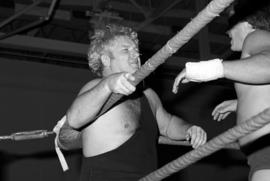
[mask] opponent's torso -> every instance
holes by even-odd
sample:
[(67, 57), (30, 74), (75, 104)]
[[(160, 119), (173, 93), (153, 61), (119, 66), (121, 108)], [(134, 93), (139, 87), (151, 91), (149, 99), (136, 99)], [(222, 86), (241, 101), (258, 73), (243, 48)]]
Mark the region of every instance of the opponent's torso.
[[(241, 122), (245, 121), (261, 112), (265, 109), (270, 107), (270, 85), (251, 85), (236, 83), (235, 86), (236, 91), (238, 100), (237, 111), (237, 124), (241, 123)], [(240, 139), (239, 142), (242, 146), (266, 134), (270, 133), (270, 124), (269, 124), (264, 127)]]
[[(235, 86), (236, 91), (238, 100), (237, 115), (237, 122), (238, 124), (256, 115), (261, 112), (266, 108), (270, 107), (270, 84), (258, 85), (250, 85), (246, 84), (236, 83)], [(243, 48), (241, 58), (246, 58), (250, 56), (255, 55), (266, 49), (270, 46), (270, 33), (266, 31), (260, 30), (256, 30), (255, 34), (250, 34), (252, 36), (256, 35), (257, 41), (245, 41), (245, 45)], [(253, 133), (246, 136), (239, 140), (242, 145), (252, 141), (266, 134), (270, 133), (270, 125), (266, 125), (266, 126)]]

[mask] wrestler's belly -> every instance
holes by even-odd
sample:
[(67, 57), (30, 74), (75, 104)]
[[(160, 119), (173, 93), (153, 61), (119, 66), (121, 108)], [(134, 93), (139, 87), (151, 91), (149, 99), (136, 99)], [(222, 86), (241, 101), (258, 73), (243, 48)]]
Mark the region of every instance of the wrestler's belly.
[(83, 155), (86, 157), (90, 157), (99, 155), (113, 150), (117, 148), (123, 144), (131, 137), (132, 137), (133, 133), (127, 134), (118, 134), (114, 132), (110, 131), (109, 131), (106, 129), (102, 129), (100, 133), (84, 130), (83, 133), (82, 143), (83, 145)]
[(127, 109), (126, 107), (119, 106), (115, 109), (113, 109), (102, 116), (98, 119), (92, 124), (83, 130), (82, 136), (83, 152), (84, 156), (87, 157), (95, 156), (115, 149), (121, 145), (129, 139), (135, 132), (139, 125), (139, 113), (133, 113), (135, 112)]
[[(261, 112), (265, 109), (270, 107), (270, 86), (252, 86), (250, 87), (246, 85), (236, 87), (237, 94), (238, 98), (237, 117), (237, 122), (238, 124), (247, 120), (253, 116), (256, 115)], [(244, 145), (266, 134), (270, 133), (270, 123), (262, 128), (240, 139), (239, 140), (240, 145)]]

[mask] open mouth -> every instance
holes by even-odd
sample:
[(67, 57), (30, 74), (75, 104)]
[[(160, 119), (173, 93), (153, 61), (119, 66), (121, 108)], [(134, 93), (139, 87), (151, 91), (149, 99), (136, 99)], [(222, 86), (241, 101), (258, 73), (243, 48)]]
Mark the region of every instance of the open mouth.
[(138, 68), (140, 67), (140, 60), (138, 57), (137, 59), (133, 59), (130, 61), (130, 65), (133, 67)]

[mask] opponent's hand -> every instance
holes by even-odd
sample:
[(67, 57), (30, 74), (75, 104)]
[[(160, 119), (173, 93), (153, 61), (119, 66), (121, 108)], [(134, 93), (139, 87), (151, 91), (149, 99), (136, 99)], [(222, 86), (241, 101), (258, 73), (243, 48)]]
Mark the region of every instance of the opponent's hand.
[(191, 144), (193, 148), (196, 148), (206, 143), (207, 139), (207, 135), (206, 133), (201, 127), (197, 126), (193, 125), (195, 126), (191, 126), (187, 131), (186, 136), (186, 140), (190, 141)]
[(117, 73), (112, 75), (111, 74), (108, 78), (107, 76), (107, 86), (110, 90), (111, 92), (116, 93), (122, 94), (125, 95), (129, 95), (135, 91), (136, 89), (136, 87), (130, 82), (135, 80), (135, 78), (132, 74), (128, 73)]
[(180, 72), (176, 78), (173, 87), (173, 92), (176, 93), (177, 93), (178, 89), (178, 85), (181, 81), (181, 83), (186, 83), (191, 81), (194, 82), (204, 82), (213, 80), (224, 77), (224, 70), (223, 66), (222, 61), (221, 59), (214, 59), (212, 60), (196, 62), (187, 62), (185, 66), (185, 69)]
[(219, 121), (223, 120), (231, 113), (236, 111), (237, 107), (237, 101), (236, 99), (234, 100), (228, 100), (221, 103), (216, 106), (212, 112), (213, 119)]
[(173, 86), (173, 90), (172, 90), (174, 94), (175, 92), (175, 95), (178, 91), (178, 85), (181, 83), (188, 83), (189, 81), (186, 77), (186, 69), (183, 69), (177, 76), (175, 79)]

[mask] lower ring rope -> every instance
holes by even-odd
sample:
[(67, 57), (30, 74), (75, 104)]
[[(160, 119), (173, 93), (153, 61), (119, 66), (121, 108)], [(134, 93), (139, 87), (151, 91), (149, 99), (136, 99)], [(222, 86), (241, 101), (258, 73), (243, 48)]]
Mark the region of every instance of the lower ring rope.
[(41, 130), (36, 130), (32, 131), (27, 131), (14, 133), (10, 135), (2, 136), (0, 136), (0, 140), (11, 140), (15, 141), (26, 140), (35, 139), (39, 139), (47, 137), (52, 134), (54, 134), (54, 132), (53, 131)]
[(244, 136), (261, 128), (270, 122), (270, 107), (262, 112), (242, 123), (228, 130), (209, 141), (205, 144), (196, 149), (191, 151), (176, 159), (155, 171), (144, 177), (139, 180), (142, 181), (158, 181), (163, 179), (167, 177), (173, 173), (177, 172), (182, 169), (211, 154), (219, 150), (229, 144), (234, 142), (240, 138)]

